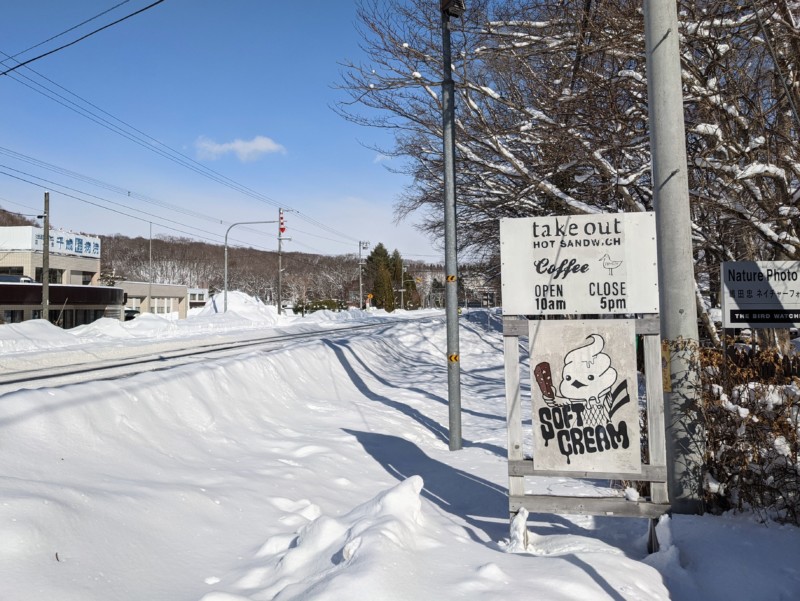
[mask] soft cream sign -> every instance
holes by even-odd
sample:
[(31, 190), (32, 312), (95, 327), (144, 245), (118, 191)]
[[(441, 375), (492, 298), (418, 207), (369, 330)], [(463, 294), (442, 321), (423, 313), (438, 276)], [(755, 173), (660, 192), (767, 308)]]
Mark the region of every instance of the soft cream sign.
[(656, 259), (655, 217), (653, 213), (620, 213), (508, 219), (500, 220), (503, 303), (503, 313), (510, 315), (620, 314), (658, 312), (658, 286)]
[(530, 359), (533, 384), (531, 388), (534, 432), (533, 460), (536, 469), (599, 472), (638, 472), (641, 468), (635, 348), (632, 343), (635, 333), (633, 320), (615, 319), (611, 320), (533, 320), (529, 321)]

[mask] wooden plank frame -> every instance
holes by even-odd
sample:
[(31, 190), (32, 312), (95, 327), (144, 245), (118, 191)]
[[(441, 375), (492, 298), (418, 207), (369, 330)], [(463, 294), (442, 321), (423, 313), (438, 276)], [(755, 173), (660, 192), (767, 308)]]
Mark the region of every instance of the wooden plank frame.
[[(655, 518), (670, 511), (667, 484), (666, 448), (659, 316), (655, 314), (640, 317), (635, 320), (636, 336), (641, 336), (643, 343), (647, 399), (647, 415), (649, 463), (643, 465), (640, 473), (600, 473), (534, 469), (533, 458), (524, 456), (524, 432), (522, 424), (522, 397), (520, 388), (521, 370), (519, 347), (520, 339), (529, 337), (529, 319), (519, 316), (503, 316), (505, 382), (507, 407), (509, 498), (509, 511), (512, 519), (522, 507), (532, 513), (545, 513)], [(593, 479), (625, 480), (650, 482), (650, 500), (630, 501), (622, 497), (581, 497), (525, 494), (524, 476), (545, 476)]]

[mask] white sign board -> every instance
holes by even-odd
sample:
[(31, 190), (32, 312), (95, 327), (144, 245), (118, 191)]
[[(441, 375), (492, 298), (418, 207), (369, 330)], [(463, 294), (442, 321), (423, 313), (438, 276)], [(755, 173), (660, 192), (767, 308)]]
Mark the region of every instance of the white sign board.
[(760, 262), (746, 261), (721, 263), (721, 288), (723, 328), (759, 328), (796, 326), (800, 324), (800, 262), (786, 261)]
[[(57, 230), (49, 230), (50, 252), (54, 254), (78, 256), (100, 259), (101, 254), (101, 238)], [(43, 251), (44, 239), (44, 229), (32, 226), (15, 226), (11, 227), (0, 228), (0, 250), (11, 251)]]
[[(99, 259), (101, 252), (101, 242), (100, 238), (56, 230), (51, 230), (49, 234), (50, 253), (95, 258)], [(42, 251), (44, 244), (44, 229), (34, 228), (34, 250)]]
[(635, 326), (633, 320), (616, 319), (612, 320), (530, 320), (529, 325), (534, 438), (533, 459), (535, 469), (592, 472), (637, 472), (641, 470), (640, 439), (635, 348)]
[(510, 315), (620, 314), (639, 313), (657, 313), (659, 309), (655, 213), (620, 213), (530, 218), (501, 219), (500, 226), (503, 314)]

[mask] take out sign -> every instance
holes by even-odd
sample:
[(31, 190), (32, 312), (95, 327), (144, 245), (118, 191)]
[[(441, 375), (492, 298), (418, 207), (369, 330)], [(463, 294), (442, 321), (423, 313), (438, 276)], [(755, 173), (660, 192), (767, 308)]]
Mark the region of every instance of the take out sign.
[(659, 311), (655, 214), (651, 212), (560, 216), (506, 219), (500, 219), (501, 265), (504, 315), (544, 315), (655, 313)]

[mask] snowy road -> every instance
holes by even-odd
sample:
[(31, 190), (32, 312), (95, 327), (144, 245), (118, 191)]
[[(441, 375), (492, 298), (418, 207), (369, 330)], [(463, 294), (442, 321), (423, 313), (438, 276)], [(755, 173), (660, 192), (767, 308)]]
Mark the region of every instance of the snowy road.
[[(273, 328), (241, 331), (224, 335), (199, 334), (188, 338), (177, 338), (165, 341), (143, 340), (129, 340), (100, 343), (96, 339), (86, 344), (80, 334), (74, 336), (73, 344), (67, 344), (48, 352), (43, 352), (6, 354), (0, 362), (0, 395), (20, 389), (59, 386), (128, 376), (149, 371), (160, 370), (257, 351), (262, 352), (283, 348), (320, 338), (336, 338), (353, 335), (363, 330), (385, 329), (397, 320), (388, 318), (383, 320), (370, 320), (365, 323), (346, 322), (298, 324), (277, 331)], [(112, 331), (117, 328), (115, 323), (105, 320), (104, 324), (98, 326)], [(442, 321), (440, 315), (427, 315), (416, 319)]]
[[(6, 393), (0, 399), (0, 593), (1, 601), (259, 601), (424, 600), (505, 601), (512, 599), (647, 601), (735, 601), (797, 599), (800, 577), (794, 559), (800, 552), (796, 527), (762, 526), (748, 517), (678, 516), (659, 525), (662, 551), (647, 555), (647, 520), (542, 514), (528, 517), (529, 545), (514, 552), (509, 540), (505, 407), (501, 335), (494, 317), (484, 314), (461, 319), (463, 450), (449, 452), (445, 328), (441, 319), (397, 321), (367, 332), (318, 338), (267, 352), (254, 352), (111, 380)], [(46, 354), (65, 346), (64, 332), (42, 323), (0, 328), (0, 358), (23, 351), (35, 360), (37, 345)], [(532, 494), (589, 496), (614, 493), (607, 482), (533, 477), (525, 485)], [(185, 336), (244, 333), (242, 319), (228, 315), (182, 324)], [(153, 327), (149, 342), (163, 341), (173, 324), (154, 319), (141, 321), (135, 328)], [(82, 331), (82, 344), (114, 342), (113, 332)], [(327, 328), (307, 319), (302, 327)], [(286, 321), (274, 327), (301, 327)]]

